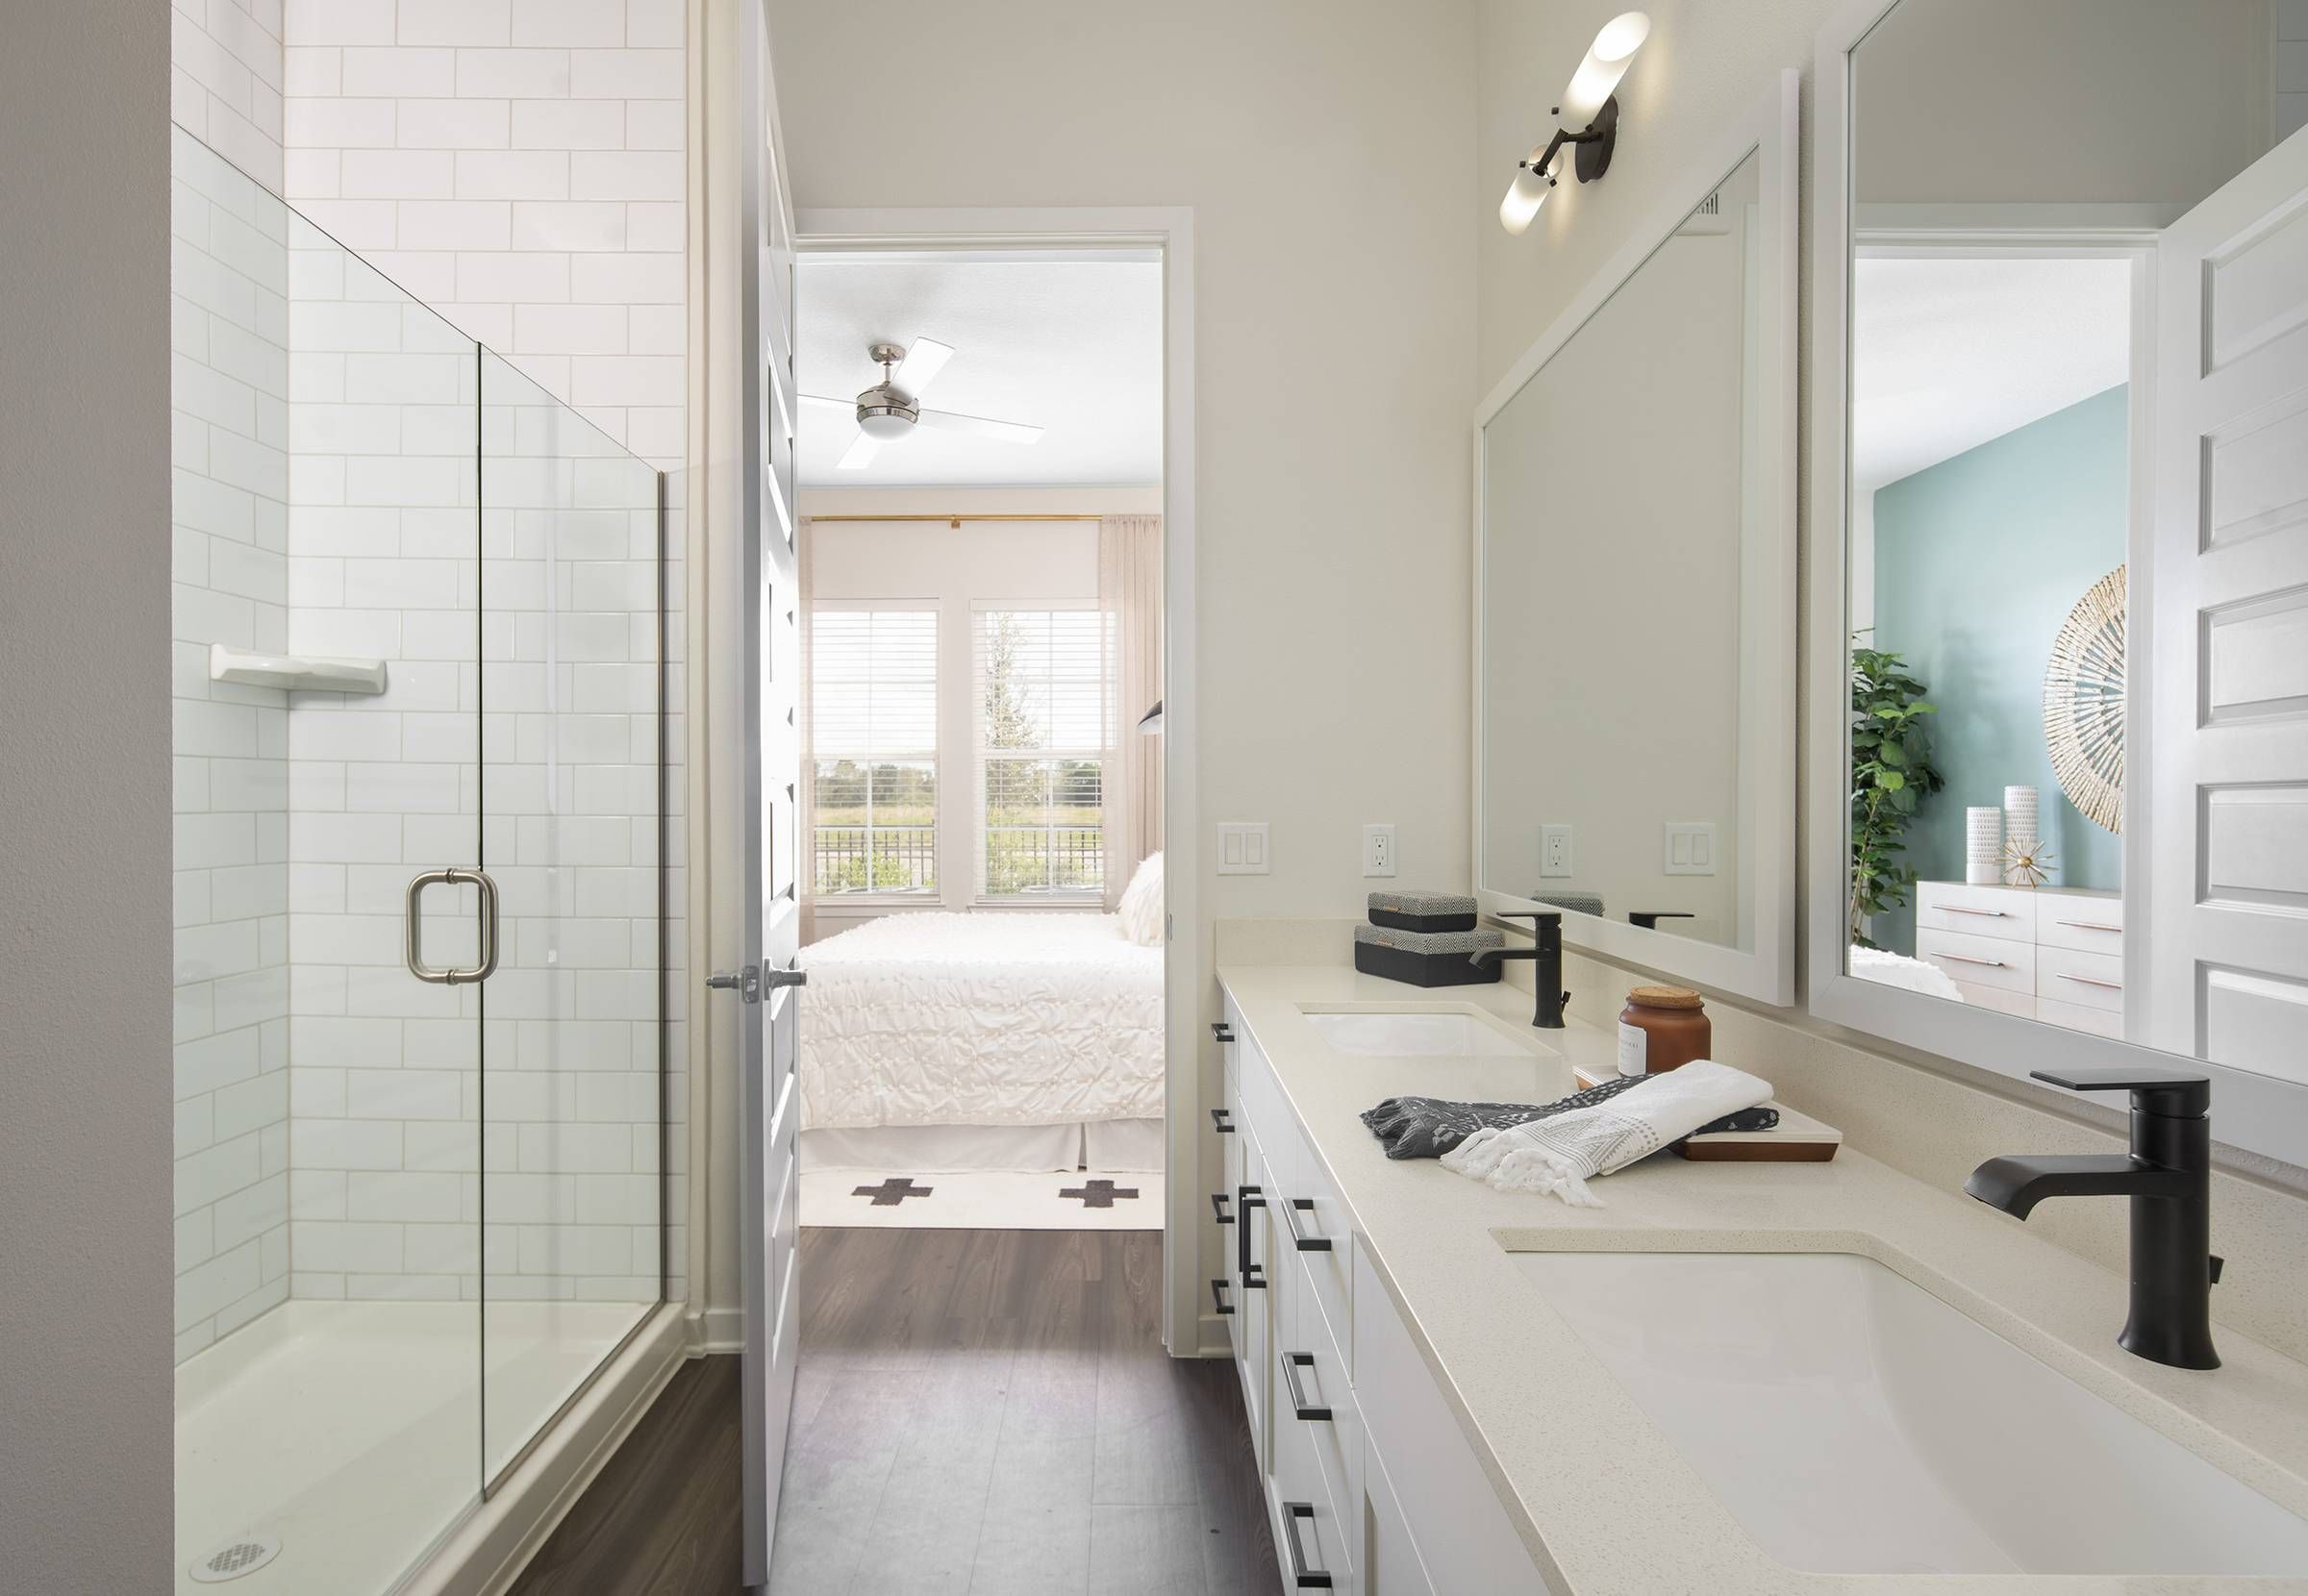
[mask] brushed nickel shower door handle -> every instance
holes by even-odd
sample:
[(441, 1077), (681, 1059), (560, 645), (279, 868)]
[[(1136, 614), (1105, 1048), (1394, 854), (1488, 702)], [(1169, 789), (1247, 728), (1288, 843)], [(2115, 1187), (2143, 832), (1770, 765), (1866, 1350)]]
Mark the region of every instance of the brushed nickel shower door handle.
[[(499, 960), (499, 893), (494, 880), (484, 871), (448, 867), (421, 872), (411, 879), (405, 897), (405, 960), (410, 973), (423, 983), (453, 985), (486, 981), (497, 968)], [(480, 889), (479, 962), (471, 966), (432, 967), (423, 961), (420, 902), (426, 887), (438, 885), (456, 885), (472, 883)]]

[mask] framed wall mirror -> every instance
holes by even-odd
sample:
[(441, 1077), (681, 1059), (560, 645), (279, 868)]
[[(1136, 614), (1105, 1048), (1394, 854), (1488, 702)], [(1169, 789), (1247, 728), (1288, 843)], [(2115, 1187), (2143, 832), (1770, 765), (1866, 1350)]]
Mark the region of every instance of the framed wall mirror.
[(2016, 1078), (2037, 1069), (2177, 1065), (2212, 1075), (2214, 1137), (2294, 1164), (2308, 1163), (2308, 138), (2298, 99), (2277, 92), (2274, 0), (1859, 0), (1821, 34), (1818, 62), (1812, 514), (1811, 1008), (1824, 1018)]
[(1795, 527), (1794, 387), (1796, 225), (1797, 74), (1792, 70), (1690, 167), (1623, 250), (1508, 373), (1476, 412), (1474, 434), (1474, 882), (1486, 911), (1561, 909), (1567, 942), (1772, 1004), (1793, 1002)]

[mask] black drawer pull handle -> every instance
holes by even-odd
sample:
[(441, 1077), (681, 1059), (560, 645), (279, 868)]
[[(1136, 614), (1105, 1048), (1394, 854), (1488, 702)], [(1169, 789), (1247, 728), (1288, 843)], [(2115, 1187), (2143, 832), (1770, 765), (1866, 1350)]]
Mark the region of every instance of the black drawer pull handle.
[(1235, 1134), (1238, 1128), (1232, 1123), (1227, 1110), (1223, 1108), (1214, 1108), (1209, 1110), (1215, 1131), (1219, 1134)]
[[(1250, 1255), (1254, 1226), (1247, 1222), (1238, 1225), (1238, 1276), (1242, 1277), (1245, 1285), (1250, 1284), (1248, 1278), (1254, 1267)], [(1237, 1188), (1236, 1207), (1238, 1215), (1246, 1216), (1252, 1209), (1267, 1207), (1259, 1185), (1242, 1185)]]
[(1220, 1316), (1232, 1315), (1236, 1312), (1235, 1307), (1224, 1300), (1224, 1290), (1228, 1284), (1224, 1277), (1213, 1279), (1210, 1283), (1212, 1296), (1216, 1313)]
[(1300, 1520), (1313, 1520), (1315, 1510), (1312, 1504), (1304, 1502), (1284, 1502), (1286, 1536), (1294, 1584), (1297, 1588), (1333, 1588), (1333, 1580), (1329, 1571), (1311, 1567), (1308, 1562), (1298, 1526)]
[(1307, 1401), (1297, 1370), (1303, 1367), (1312, 1367), (1316, 1360), (1313, 1354), (1300, 1352), (1283, 1354), (1283, 1372), (1287, 1390), (1295, 1417), (1303, 1421), (1331, 1421), (1334, 1416), (1332, 1409), (1326, 1405), (1312, 1405)]
[(1311, 1212), (1314, 1205), (1311, 1198), (1285, 1199), (1280, 1209), (1296, 1250), (1303, 1252), (1333, 1250), (1332, 1240), (1324, 1235), (1303, 1234), (1296, 1221), (1295, 1214), (1300, 1211)]
[(1242, 1283), (1245, 1289), (1267, 1289), (1268, 1283), (1263, 1271), (1263, 1265), (1252, 1263), (1246, 1266)]
[(1225, 1210), (1229, 1196), (1223, 1192), (1215, 1192), (1210, 1194), (1214, 1214), (1215, 1222), (1220, 1225), (1229, 1225), (1235, 1223), (1234, 1215)]
[(1211, 1030), (1215, 1040), (1221, 1044), (1228, 1044), (1236, 1039), (1227, 1021), (1217, 1021), (1211, 1024)]

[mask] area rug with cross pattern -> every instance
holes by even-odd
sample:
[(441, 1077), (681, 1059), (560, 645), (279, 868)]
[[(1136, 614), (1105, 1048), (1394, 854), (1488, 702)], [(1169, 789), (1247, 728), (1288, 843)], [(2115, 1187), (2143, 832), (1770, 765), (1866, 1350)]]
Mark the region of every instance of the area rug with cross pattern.
[(1031, 1172), (989, 1171), (913, 1173), (827, 1169), (803, 1172), (799, 1182), (799, 1222), (805, 1226), (891, 1228), (1160, 1230), (1163, 1224), (1164, 1177), (1158, 1172)]

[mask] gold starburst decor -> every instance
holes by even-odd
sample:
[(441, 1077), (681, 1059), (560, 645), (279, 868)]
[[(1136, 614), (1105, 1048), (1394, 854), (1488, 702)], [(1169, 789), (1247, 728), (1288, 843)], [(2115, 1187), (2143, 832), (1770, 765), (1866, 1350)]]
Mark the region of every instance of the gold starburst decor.
[(2050, 761), (2063, 792), (2083, 815), (2104, 829), (2120, 835), (2123, 815), (2125, 716), (2126, 568), (2120, 565), (2095, 584), (2070, 612), (2053, 642), (2044, 688), (2044, 718)]
[(2045, 884), (2055, 856), (2038, 839), (2026, 837), (2007, 838), (2003, 845), (2001, 861), (2005, 883), (2010, 885), (2033, 889)]

